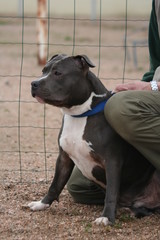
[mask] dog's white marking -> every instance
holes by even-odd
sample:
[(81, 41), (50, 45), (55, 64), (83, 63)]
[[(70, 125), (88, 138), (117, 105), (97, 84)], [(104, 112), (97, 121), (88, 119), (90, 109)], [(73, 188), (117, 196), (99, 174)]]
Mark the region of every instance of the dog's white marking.
[(61, 136), (60, 137), (60, 145), (65, 152), (67, 152), (70, 157), (74, 162), (77, 167), (79, 168), (83, 175), (99, 184), (103, 187), (105, 187), (105, 186), (102, 182), (98, 181), (97, 180), (92, 174), (92, 170), (95, 166), (99, 165), (92, 158), (90, 154), (91, 151), (95, 151), (92, 149), (92, 145), (91, 143), (84, 140), (83, 137), (84, 132), (87, 121), (87, 117), (79, 118), (75, 118), (69, 115), (65, 115), (64, 118), (64, 124)]
[(65, 114), (72, 115), (78, 115), (83, 113), (91, 109), (91, 106), (93, 97), (103, 97), (107, 95), (105, 94), (98, 95), (93, 92), (92, 92), (90, 96), (87, 101), (86, 100), (83, 104), (71, 107), (72, 108), (62, 108), (62, 112)]
[(107, 217), (101, 217), (97, 218), (94, 222), (96, 225), (102, 225), (106, 226), (110, 224), (110, 222)]
[(50, 74), (50, 71), (49, 73), (45, 75), (40, 77), (38, 80), (39, 81), (43, 79), (47, 79)]
[(73, 106), (73, 107), (69, 109), (65, 108), (62, 108), (63, 113), (65, 113), (64, 120), (64, 124), (60, 138), (60, 145), (65, 152), (67, 152), (70, 157), (78, 168), (79, 168), (83, 175), (99, 184), (104, 188), (106, 186), (101, 182), (99, 181), (93, 176), (92, 171), (94, 167), (98, 165), (90, 155), (91, 151), (95, 151), (92, 148), (92, 143), (84, 140), (83, 137), (87, 121), (87, 117), (79, 118), (72, 117), (71, 115), (76, 115), (81, 114), (86, 111), (90, 109), (91, 109), (92, 98), (95, 97), (100, 97), (105, 96), (105, 94), (101, 95), (96, 95), (93, 91), (87, 101), (82, 104), (77, 106)]
[(33, 211), (37, 211), (46, 210), (44, 209), (49, 208), (50, 205), (49, 204), (45, 204), (41, 202), (43, 201), (34, 201), (30, 203), (29, 202), (28, 207)]
[(143, 207), (144, 205), (145, 204), (141, 201), (137, 201), (132, 205), (136, 208)]

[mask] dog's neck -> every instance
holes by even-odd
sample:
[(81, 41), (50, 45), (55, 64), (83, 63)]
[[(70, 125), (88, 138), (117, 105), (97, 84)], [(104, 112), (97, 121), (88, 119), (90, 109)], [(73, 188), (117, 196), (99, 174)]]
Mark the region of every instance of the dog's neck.
[(112, 95), (110, 91), (108, 91), (102, 83), (95, 75), (95, 74), (90, 71), (89, 70), (86, 77), (88, 82), (90, 82), (91, 87), (92, 91), (89, 97), (83, 104), (79, 105), (72, 106), (71, 108), (67, 108), (63, 107), (62, 110), (63, 113), (66, 114), (74, 116), (75, 115), (80, 115), (92, 109), (98, 105), (101, 102), (105, 100), (110, 98), (111, 94)]
[(67, 108), (63, 107), (62, 110), (63, 114), (74, 115), (79, 115), (92, 109), (93, 101), (93, 97), (94, 99), (98, 99), (100, 100), (106, 98), (106, 93), (104, 94), (100, 94), (98, 95), (93, 92), (92, 92), (90, 96), (84, 103), (80, 105), (72, 106), (71, 108)]

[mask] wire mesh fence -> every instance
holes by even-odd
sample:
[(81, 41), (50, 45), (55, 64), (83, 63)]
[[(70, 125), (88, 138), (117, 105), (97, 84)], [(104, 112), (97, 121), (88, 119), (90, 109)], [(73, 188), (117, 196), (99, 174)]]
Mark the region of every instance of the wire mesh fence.
[[(1, 56), (0, 63), (1, 67), (0, 72), (0, 110), (1, 114), (0, 123), (0, 181), (29, 182), (46, 181), (53, 175), (56, 160), (58, 152), (57, 139), (62, 117), (60, 110), (50, 106), (38, 104), (31, 96), (30, 91), (30, 83), (40, 75), (42, 67), (37, 65), (37, 45), (36, 26), (37, 16), (25, 15), (25, 0), (21, 0), (21, 16), (9, 16), (5, 14), (0, 16), (0, 28), (1, 32), (0, 45)], [(97, 66), (93, 71), (102, 81), (107, 88), (111, 89), (117, 84), (127, 81), (140, 80), (149, 67), (149, 61), (147, 43), (148, 21), (149, 17), (136, 17), (128, 15), (128, 4), (129, 0), (124, 0), (125, 4), (124, 15), (112, 17), (102, 16), (103, 0), (98, 1), (99, 7), (99, 13), (95, 20), (88, 17), (83, 17), (76, 14), (76, 5), (78, 0), (73, 0), (73, 15), (69, 16), (55, 17), (50, 14), (50, 5), (52, 1), (48, 0), (47, 31), (47, 42), (42, 43), (47, 46), (47, 58), (58, 53), (65, 53), (69, 55), (86, 54)]]

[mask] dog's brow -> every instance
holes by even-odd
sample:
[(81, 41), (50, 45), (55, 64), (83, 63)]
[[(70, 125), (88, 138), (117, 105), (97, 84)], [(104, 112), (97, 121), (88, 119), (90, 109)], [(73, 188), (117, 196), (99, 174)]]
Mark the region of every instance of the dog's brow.
[(44, 72), (48, 69), (47, 68), (45, 65), (42, 70), (42, 72)]

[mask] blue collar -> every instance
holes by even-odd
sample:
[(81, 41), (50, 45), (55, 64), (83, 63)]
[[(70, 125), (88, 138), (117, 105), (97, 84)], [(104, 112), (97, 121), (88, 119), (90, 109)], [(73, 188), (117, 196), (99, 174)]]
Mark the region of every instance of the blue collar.
[(72, 117), (74, 117), (78, 118), (91, 116), (103, 111), (104, 111), (104, 107), (106, 103), (108, 100), (109, 99), (105, 99), (105, 100), (96, 105), (93, 109), (87, 111), (79, 115), (72, 115)]

